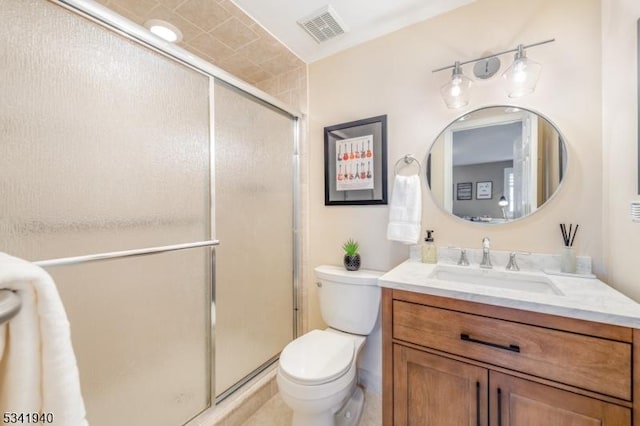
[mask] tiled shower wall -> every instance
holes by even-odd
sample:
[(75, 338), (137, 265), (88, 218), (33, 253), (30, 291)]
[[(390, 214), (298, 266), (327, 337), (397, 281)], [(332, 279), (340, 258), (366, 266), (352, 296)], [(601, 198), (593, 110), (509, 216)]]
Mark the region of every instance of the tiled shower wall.
[(307, 112), (307, 65), (233, 3), (229, 0), (97, 0), (113, 11), (141, 25), (149, 19), (159, 19), (169, 22), (179, 28), (183, 34), (183, 40), (178, 44), (183, 48), (207, 60), (215, 65), (303, 112)]

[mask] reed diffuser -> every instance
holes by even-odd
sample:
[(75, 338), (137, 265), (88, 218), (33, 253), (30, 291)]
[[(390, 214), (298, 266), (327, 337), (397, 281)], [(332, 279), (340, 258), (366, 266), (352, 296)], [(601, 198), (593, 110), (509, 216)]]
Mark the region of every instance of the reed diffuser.
[(560, 260), (560, 270), (564, 273), (576, 273), (577, 267), (576, 256), (573, 247), (574, 240), (579, 226), (577, 223), (574, 229), (572, 224), (569, 224), (568, 230), (566, 224), (561, 223), (560, 227), (564, 243), (564, 248)]

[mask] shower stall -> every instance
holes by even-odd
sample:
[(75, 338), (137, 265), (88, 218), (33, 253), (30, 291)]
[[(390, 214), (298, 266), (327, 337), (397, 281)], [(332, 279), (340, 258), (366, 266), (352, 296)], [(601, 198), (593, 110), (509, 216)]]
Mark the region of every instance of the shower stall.
[(0, 95), (3, 100), (0, 112), (0, 250), (38, 263), (54, 277), (68, 314), (89, 422), (93, 425), (183, 425), (277, 359), (280, 350), (297, 335), (297, 242), (298, 114), (196, 58), (161, 43), (136, 26), (88, 1), (3, 0), (0, 15), (5, 27), (0, 34)]

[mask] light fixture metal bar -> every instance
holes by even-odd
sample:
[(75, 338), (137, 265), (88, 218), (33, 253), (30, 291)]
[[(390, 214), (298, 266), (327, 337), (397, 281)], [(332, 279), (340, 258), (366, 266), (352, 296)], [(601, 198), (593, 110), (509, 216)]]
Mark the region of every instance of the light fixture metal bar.
[[(486, 56), (466, 61), (456, 63), (460, 66), (474, 62), (476, 62), (509, 53), (518, 51), (520, 45), (512, 49), (507, 50)], [(527, 45), (523, 45), (522, 48), (526, 49), (555, 41), (555, 38), (554, 38)], [(453, 65), (447, 66), (433, 70), (433, 73), (449, 69), (455, 68), (456, 64), (454, 63)]]

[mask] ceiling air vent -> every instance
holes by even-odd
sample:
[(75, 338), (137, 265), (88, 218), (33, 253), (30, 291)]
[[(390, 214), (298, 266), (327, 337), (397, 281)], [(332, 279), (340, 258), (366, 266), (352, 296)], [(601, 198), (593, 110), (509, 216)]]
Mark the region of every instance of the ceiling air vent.
[(318, 43), (326, 41), (339, 35), (344, 33), (348, 30), (333, 8), (329, 5), (327, 5), (308, 16), (297, 21), (311, 36)]

